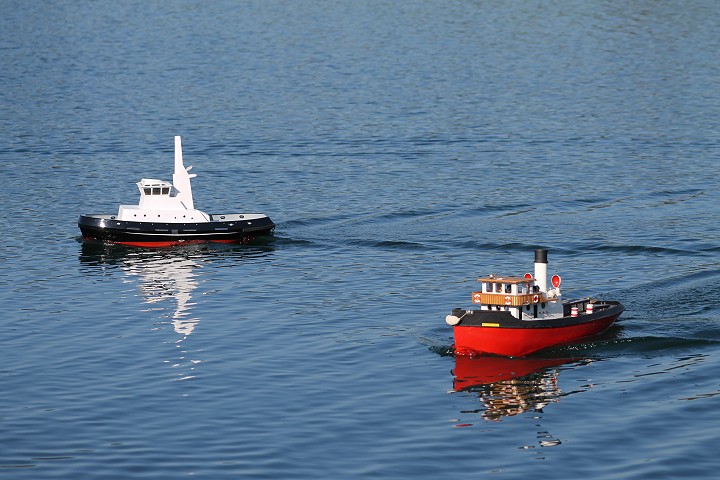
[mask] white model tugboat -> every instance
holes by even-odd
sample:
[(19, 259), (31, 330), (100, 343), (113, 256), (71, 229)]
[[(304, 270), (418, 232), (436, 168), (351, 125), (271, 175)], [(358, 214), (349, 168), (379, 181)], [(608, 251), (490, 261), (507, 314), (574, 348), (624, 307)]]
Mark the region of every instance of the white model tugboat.
[(194, 208), (190, 179), (197, 175), (188, 173), (192, 167), (184, 167), (182, 154), (181, 137), (175, 136), (175, 167), (172, 184), (161, 180), (143, 178), (137, 185), (140, 191), (140, 201), (138, 205), (120, 205), (117, 215), (107, 214), (85, 214), (80, 216), (78, 225), (84, 238), (138, 246), (166, 246), (186, 242), (235, 242), (248, 240), (260, 235), (270, 234), (275, 226), (268, 216), (258, 213), (209, 214)]
[(610, 327), (625, 309), (618, 301), (601, 301), (590, 299), (563, 301), (560, 292), (561, 279), (557, 274), (551, 278), (552, 288), (547, 287), (547, 250), (539, 249), (535, 251), (535, 269), (534, 276), (528, 273), (523, 276), (504, 277), (492, 275), (478, 279), (482, 286), (481, 290), (472, 293), (472, 302), (481, 305), (479, 309), (468, 310), (455, 308), (445, 321), (454, 328), (454, 354), (459, 355), (492, 354), (505, 356), (520, 357), (551, 346), (573, 342), (583, 338), (598, 334)]

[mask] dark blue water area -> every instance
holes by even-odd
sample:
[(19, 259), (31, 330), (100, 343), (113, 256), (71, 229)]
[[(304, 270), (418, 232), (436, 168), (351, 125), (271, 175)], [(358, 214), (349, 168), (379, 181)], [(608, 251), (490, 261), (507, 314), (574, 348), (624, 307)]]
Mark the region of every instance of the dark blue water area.
[[(720, 275), (719, 147), (720, 143), (720, 14), (714, 2), (583, 2), (381, 1), (308, 1), (0, 2), (0, 209), (0, 319), (0, 477), (12, 479), (123, 478), (579, 478), (716, 478), (720, 432), (720, 309), (716, 300)], [(453, 357), (447, 315), (453, 307), (468, 307), (477, 275), (532, 272), (533, 248), (549, 248), (549, 273), (562, 275), (563, 296), (617, 299), (627, 307), (619, 323), (597, 338), (518, 359)], [(182, 135), (186, 165), (193, 165), (195, 206), (209, 212), (265, 212), (278, 224), (274, 235), (245, 245), (197, 245), (149, 250), (81, 241), (76, 220), (81, 213), (110, 213), (139, 199), (135, 183), (144, 177), (171, 180), (173, 135)]]

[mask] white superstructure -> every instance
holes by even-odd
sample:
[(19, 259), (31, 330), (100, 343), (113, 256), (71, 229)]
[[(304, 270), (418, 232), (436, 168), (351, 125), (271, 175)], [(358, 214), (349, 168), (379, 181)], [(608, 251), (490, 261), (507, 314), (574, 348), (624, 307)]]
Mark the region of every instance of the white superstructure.
[(208, 222), (212, 219), (208, 214), (194, 208), (190, 179), (197, 175), (188, 173), (191, 167), (184, 168), (181, 141), (181, 136), (175, 136), (175, 170), (173, 176), (173, 183), (155, 179), (143, 179), (137, 183), (140, 193), (140, 200), (138, 205), (121, 205), (116, 219), (127, 221), (157, 222), (170, 223), (195, 223)]

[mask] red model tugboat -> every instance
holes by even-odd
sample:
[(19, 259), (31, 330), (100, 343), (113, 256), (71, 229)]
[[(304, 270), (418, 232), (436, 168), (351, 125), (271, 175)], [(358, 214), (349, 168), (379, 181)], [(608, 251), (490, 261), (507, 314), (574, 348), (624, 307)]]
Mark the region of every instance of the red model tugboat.
[(456, 308), (445, 319), (454, 329), (454, 354), (459, 355), (492, 354), (506, 356), (521, 357), (551, 346), (568, 343), (600, 333), (612, 325), (624, 310), (624, 306), (618, 302), (590, 299), (563, 301), (559, 290), (561, 279), (557, 274), (551, 278), (552, 288), (547, 287), (547, 250), (539, 249), (535, 251), (535, 269), (534, 276), (528, 273), (521, 277), (504, 277), (492, 275), (478, 279), (482, 286), (480, 291), (472, 292), (472, 302), (481, 305), (479, 309), (468, 310)]
[(173, 176), (173, 183), (155, 179), (143, 179), (137, 183), (140, 193), (140, 201), (138, 205), (120, 205), (118, 214), (86, 214), (79, 217), (78, 225), (84, 238), (136, 246), (168, 246), (188, 242), (235, 242), (249, 240), (256, 236), (270, 234), (275, 226), (268, 216), (260, 213), (239, 213), (209, 214), (194, 208), (190, 179), (197, 175), (188, 173), (192, 167), (184, 167), (182, 154), (181, 137), (175, 136), (175, 168)]

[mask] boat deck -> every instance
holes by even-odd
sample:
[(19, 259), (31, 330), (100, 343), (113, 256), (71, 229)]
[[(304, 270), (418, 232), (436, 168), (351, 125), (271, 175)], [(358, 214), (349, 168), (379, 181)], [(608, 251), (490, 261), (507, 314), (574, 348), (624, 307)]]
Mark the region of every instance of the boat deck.
[[(244, 220), (255, 220), (266, 217), (266, 214), (254, 213), (247, 213), (243, 214), (235, 213), (229, 214), (209, 214), (210, 222), (228, 222)], [(81, 216), (95, 219), (108, 220), (116, 220), (117, 214), (94, 214), (84, 214)]]

